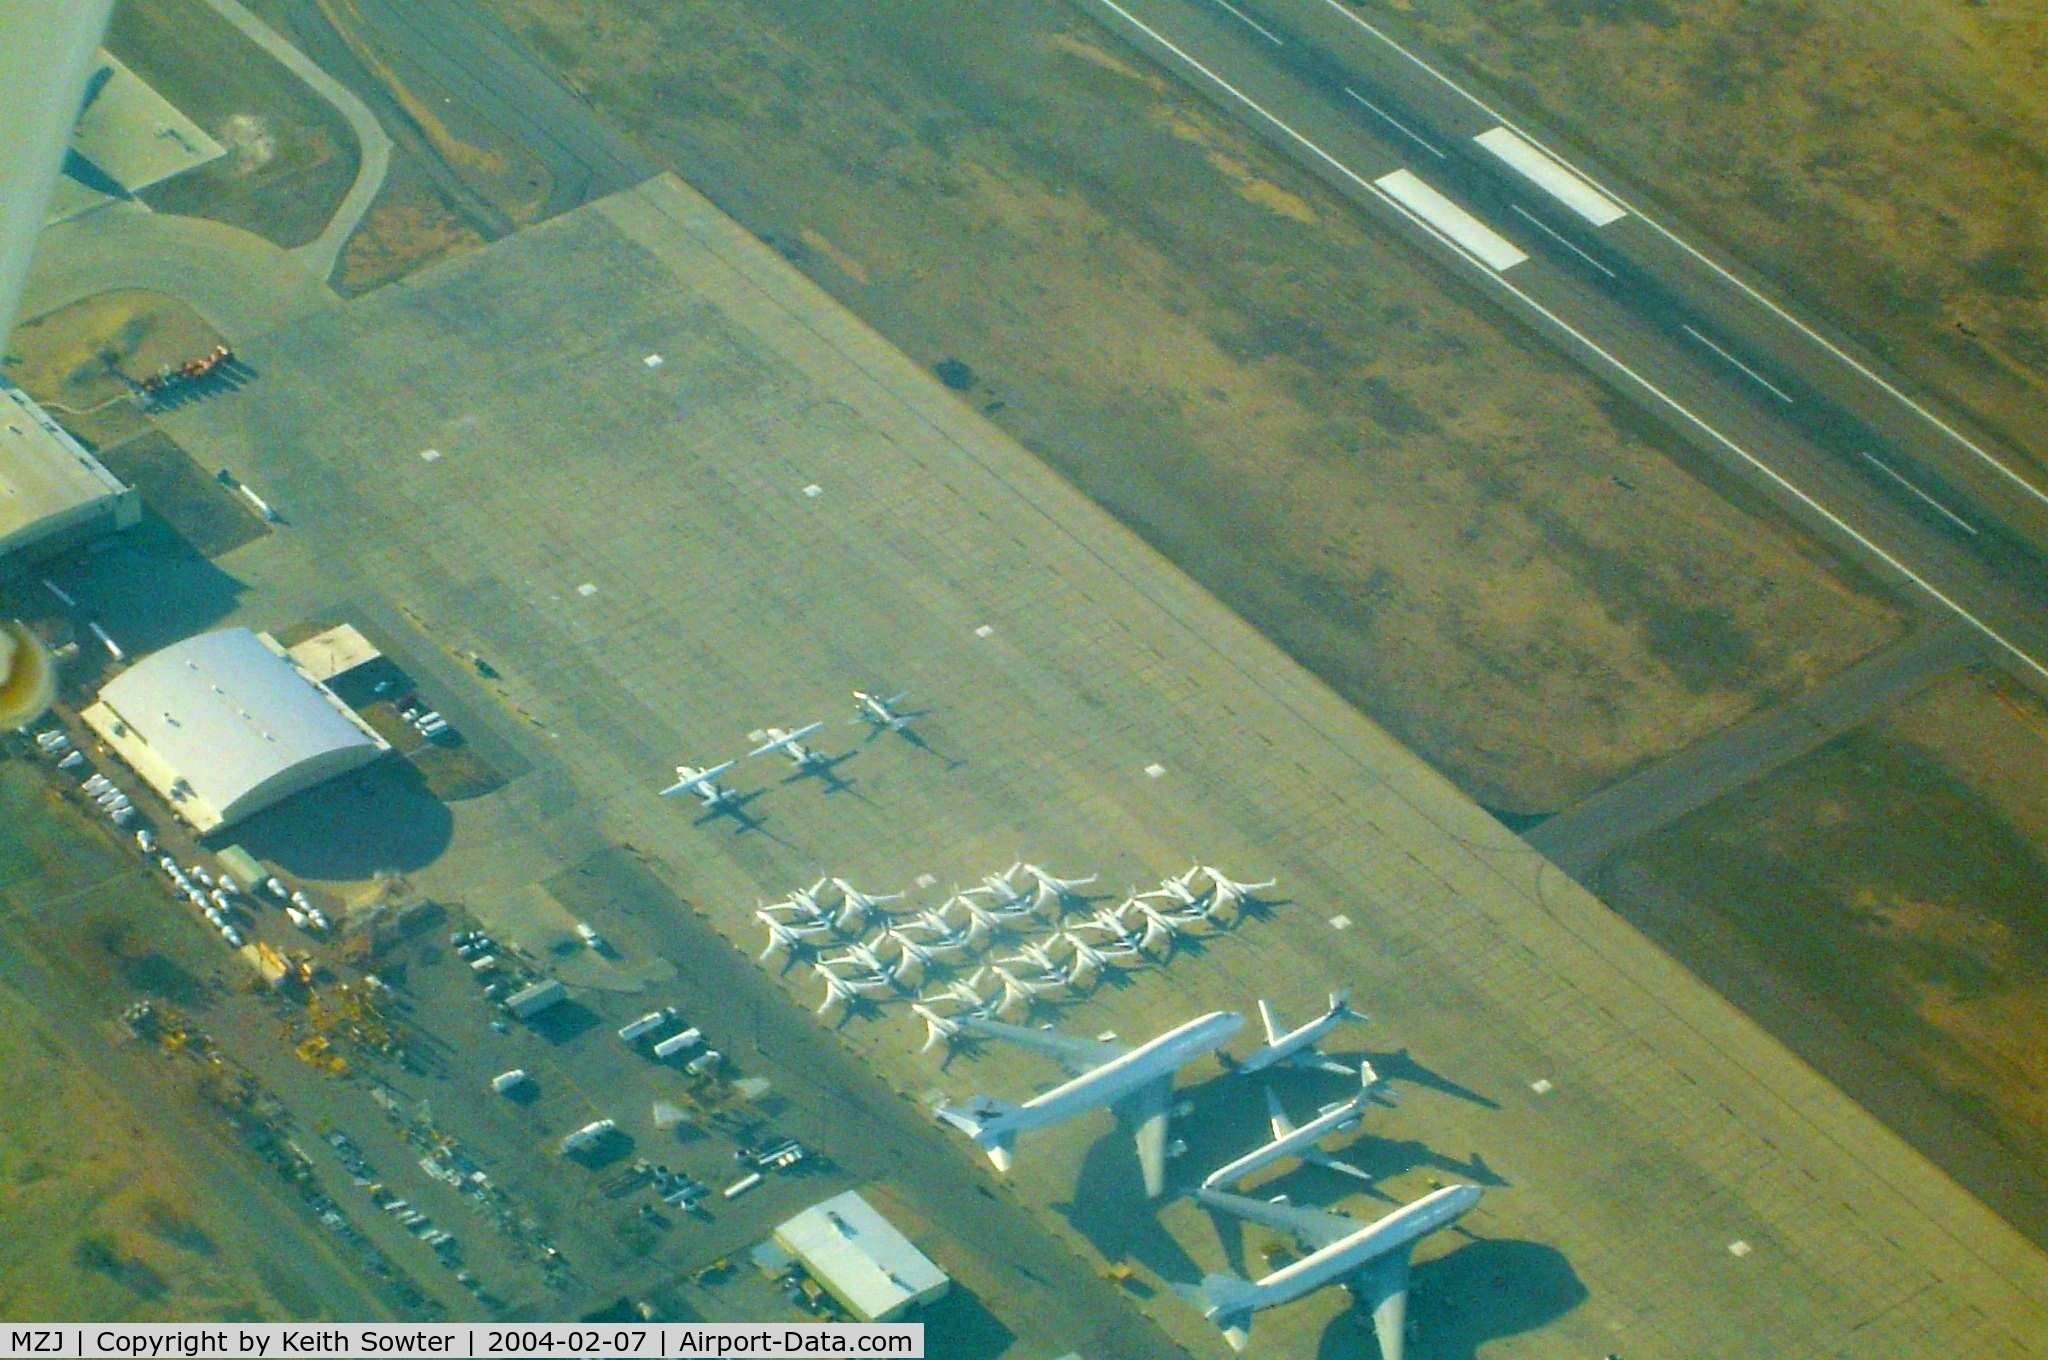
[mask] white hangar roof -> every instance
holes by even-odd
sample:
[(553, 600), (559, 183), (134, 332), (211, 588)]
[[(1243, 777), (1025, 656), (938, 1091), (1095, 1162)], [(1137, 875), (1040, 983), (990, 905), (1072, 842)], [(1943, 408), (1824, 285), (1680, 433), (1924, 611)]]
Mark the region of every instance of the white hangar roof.
[(82, 716), (192, 824), (203, 832), (233, 822), (378, 757), (389, 745), (323, 686), (299, 669), (274, 641), (243, 627), (193, 636), (144, 659), (102, 688), (100, 700)]

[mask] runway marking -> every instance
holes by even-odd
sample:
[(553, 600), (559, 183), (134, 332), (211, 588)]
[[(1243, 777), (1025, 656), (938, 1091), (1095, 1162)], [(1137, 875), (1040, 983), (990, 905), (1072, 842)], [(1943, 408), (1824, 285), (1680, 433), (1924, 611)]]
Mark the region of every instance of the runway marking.
[(1643, 212), (1618, 193), (1575, 166), (1478, 97), (1337, 0), (1321, 0), (1329, 7), (1502, 125), (1509, 128), (1581, 177), (1645, 224), (1864, 377), (1948, 436), (1957, 444), (2039, 502), (2048, 506), (2048, 491), (2032, 483), (1926, 407), (1710, 257)]
[(1517, 204), (1510, 204), (1511, 210), (1523, 218), (1531, 225), (1549, 236), (1559, 244), (1570, 250), (1582, 260), (1612, 281), (1618, 279), (1615, 271)]
[(1426, 220), (1441, 234), (1455, 239), (1468, 254), (1482, 260), (1493, 270), (1505, 270), (1528, 260), (1527, 255), (1467, 210), (1405, 168), (1386, 174), (1375, 181), (1377, 187)]
[(1866, 451), (1859, 450), (1859, 455), (1954, 524), (1975, 538), (1979, 533), (1978, 529), (1883, 461)]
[(1235, 16), (1274, 45), (1285, 45), (1281, 39), (1242, 10), (1228, 0), (1215, 0), (1215, 3)]
[(1472, 139), (1513, 170), (1598, 228), (1626, 217), (1626, 212), (1573, 169), (1505, 126), (1496, 126)]
[(1794, 403), (1794, 399), (1746, 363), (1687, 323), (1681, 326), (1684, 331), (1789, 405)]
[(1345, 93), (1438, 159), (1445, 159), (1447, 154), (1385, 110), (1347, 85)]
[[(1483, 275), (1594, 354), (1721, 447), (1729, 451), (1836, 530), (1844, 534), (2044, 680), (2048, 680), (2048, 665), (2042, 664), (1920, 574), (1716, 428), (1534, 298), (1501, 272), (1482, 268)], [(1457, 243), (1261, 105), (1114, 0), (1096, 0), (1239, 102), (1245, 105), (1359, 189), (1374, 196), (1446, 246), (1476, 264), (1483, 264)]]

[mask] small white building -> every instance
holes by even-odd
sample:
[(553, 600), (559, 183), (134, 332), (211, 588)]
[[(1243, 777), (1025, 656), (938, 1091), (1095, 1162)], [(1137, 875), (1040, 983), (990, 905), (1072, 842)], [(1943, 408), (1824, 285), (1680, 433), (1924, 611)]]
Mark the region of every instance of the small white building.
[(910, 1309), (941, 1298), (950, 1287), (950, 1278), (856, 1191), (848, 1191), (820, 1203), (776, 1227), (771, 1239), (792, 1257), (856, 1319), (866, 1322), (892, 1322)]
[(166, 799), (178, 815), (202, 833), (229, 825), (327, 780), (370, 763), (390, 749), (386, 741), (320, 683), (308, 676), (269, 636), (238, 627), (191, 637), (144, 659), (103, 687), (99, 700), (80, 714), (106, 744)]

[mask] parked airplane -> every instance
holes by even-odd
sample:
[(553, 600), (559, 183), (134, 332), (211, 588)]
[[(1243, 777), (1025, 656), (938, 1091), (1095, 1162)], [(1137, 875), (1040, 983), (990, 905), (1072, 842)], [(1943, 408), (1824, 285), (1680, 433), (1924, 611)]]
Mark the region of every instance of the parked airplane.
[(1143, 956), (1135, 946), (1122, 943), (1113, 943), (1101, 946), (1092, 944), (1071, 930), (1059, 932), (1053, 939), (1065, 943), (1073, 952), (1073, 961), (1068, 971), (1077, 982), (1088, 976), (1098, 976), (1129, 961), (1142, 961)]
[(1130, 926), (1124, 918), (1121, 907), (1104, 907), (1087, 917), (1072, 922), (1068, 928), (1069, 934), (1081, 930), (1097, 931), (1115, 941), (1118, 945), (1135, 951), (1140, 943), (1140, 936)]
[(879, 944), (885, 941), (894, 946), (899, 955), (898, 971), (903, 972), (911, 963), (926, 971), (947, 969), (956, 961), (965, 946), (959, 940), (920, 941), (898, 927), (885, 927), (878, 935), (875, 943)]
[(1311, 1162), (1368, 1182), (1373, 1179), (1369, 1173), (1320, 1150), (1318, 1143), (1327, 1135), (1357, 1127), (1379, 1081), (1369, 1063), (1360, 1068), (1361, 1089), (1349, 1100), (1325, 1106), (1317, 1118), (1297, 1128), (1286, 1114), (1275, 1092), (1269, 1086), (1265, 1091), (1273, 1140), (1217, 1169), (1202, 1181), (1202, 1189), (1220, 1189), (1235, 1185), (1260, 1168), (1287, 1156)]
[(1171, 914), (1193, 918), (1207, 917), (1210, 906), (1206, 890), (1197, 888), (1194, 881), (1199, 870), (1199, 866), (1191, 865), (1183, 873), (1163, 879), (1159, 888), (1135, 895), (1139, 898), (1168, 900), (1179, 904), (1181, 909)]
[(1246, 901), (1258, 901), (1257, 894), (1274, 886), (1277, 880), (1271, 879), (1255, 883), (1233, 881), (1213, 867), (1203, 865), (1200, 872), (1208, 877), (1212, 886), (1214, 909), (1236, 906)]
[(802, 744), (802, 739), (822, 729), (825, 723), (814, 722), (793, 732), (772, 726), (765, 729), (766, 742), (747, 753), (749, 757), (761, 756), (779, 751), (785, 753), (799, 771), (808, 772), (829, 768), (829, 759)]
[(715, 778), (734, 767), (736, 760), (729, 760), (708, 769), (684, 765), (676, 766), (677, 782), (660, 791), (660, 796), (669, 797), (688, 792), (698, 797), (705, 806), (713, 808), (725, 807), (735, 802), (734, 795), (714, 782)]
[(1171, 953), (1178, 938), (1189, 923), (1188, 919), (1175, 913), (1164, 912), (1137, 896), (1132, 896), (1118, 907), (1118, 913), (1133, 912), (1143, 921), (1140, 948), (1147, 950), (1163, 949), (1164, 953)]
[(1020, 861), (1002, 871), (984, 876), (979, 886), (967, 890), (967, 894), (987, 896), (994, 905), (993, 909), (1001, 914), (1016, 915), (1030, 911), (1035, 907), (1034, 890), (1026, 888), (1015, 881), (1014, 877), (1023, 867)]
[(1364, 1022), (1368, 1018), (1348, 1006), (1349, 990), (1329, 993), (1329, 1007), (1321, 1016), (1290, 1031), (1282, 1031), (1279, 1017), (1267, 1001), (1260, 999), (1258, 1009), (1267, 1037), (1267, 1045), (1239, 1064), (1237, 1070), (1242, 1073), (1252, 1073), (1276, 1066), (1314, 1069), (1350, 1075), (1351, 1068), (1319, 1053), (1315, 1048), (1316, 1042), (1342, 1022)]
[(972, 922), (978, 923), (986, 932), (995, 933), (1008, 929), (1012, 923), (1031, 914), (1033, 909), (1028, 901), (1020, 899), (1007, 905), (985, 906), (975, 900), (978, 895), (985, 895), (987, 889), (970, 889), (963, 892), (956, 892), (940, 910), (957, 908)]
[(994, 961), (999, 965), (1028, 965), (1037, 969), (1041, 978), (1051, 985), (1064, 985), (1070, 983), (1071, 977), (1067, 967), (1050, 955), (1050, 941), (1042, 943), (1027, 942), (1020, 944), (1015, 954), (999, 957)]
[(1059, 1122), (1088, 1110), (1107, 1107), (1132, 1124), (1147, 1198), (1157, 1198), (1164, 1190), (1174, 1078), (1181, 1067), (1222, 1047), (1243, 1025), (1243, 1016), (1230, 1012), (1213, 1012), (1189, 1021), (1133, 1049), (1120, 1044), (1074, 1038), (969, 1016), (956, 1020), (968, 1032), (998, 1038), (1049, 1054), (1077, 1074), (1073, 1079), (1019, 1106), (980, 1095), (959, 1106), (941, 1105), (936, 1112), (940, 1119), (971, 1136), (1000, 1172), (1010, 1167), (1018, 1134)]
[(844, 879), (835, 877), (830, 881), (841, 891), (842, 899), (838, 921), (841, 929), (859, 929), (861, 924), (877, 913), (876, 909), (884, 904), (900, 900), (904, 894), (868, 895)]
[(1000, 983), (1002, 990), (996, 1009), (997, 1014), (1009, 1014), (1029, 1011), (1039, 996), (1065, 985), (1062, 979), (1055, 977), (1020, 977), (1002, 964), (987, 965), (987, 971)]
[(839, 954), (820, 956), (819, 963), (828, 967), (850, 965), (860, 970), (865, 977), (882, 980), (893, 985), (901, 985), (900, 966), (893, 966), (880, 957), (870, 942), (855, 941), (847, 944)]
[(898, 933), (915, 930), (924, 934), (934, 947), (970, 950), (978, 950), (985, 944), (989, 928), (971, 914), (963, 925), (956, 925), (944, 916), (944, 908), (919, 912), (901, 919), (895, 929)]
[(768, 943), (759, 956), (763, 962), (779, 950), (795, 954), (809, 947), (812, 939), (831, 933), (825, 924), (817, 922), (792, 925), (777, 918), (764, 909), (755, 913), (756, 919), (764, 925), (768, 933)]
[(1233, 1349), (1244, 1350), (1255, 1312), (1299, 1299), (1333, 1282), (1344, 1281), (1372, 1315), (1383, 1360), (1403, 1360), (1410, 1256), (1417, 1240), (1457, 1221), (1477, 1204), (1484, 1191), (1476, 1185), (1451, 1185), (1367, 1224), (1340, 1214), (1203, 1189), (1195, 1197), (1204, 1205), (1293, 1235), (1311, 1253), (1254, 1282), (1230, 1274), (1211, 1274), (1192, 1292)]
[(855, 719), (870, 725), (876, 731), (904, 731), (920, 713), (899, 712), (896, 707), (908, 697), (905, 692), (884, 698), (868, 692), (857, 690), (852, 693), (856, 702)]
[(942, 1015), (920, 1002), (911, 1004), (910, 1009), (925, 1022), (927, 1033), (926, 1040), (919, 1052), (928, 1052), (939, 1043), (944, 1042), (949, 1049), (965, 1041), (969, 1038), (959, 1018)]
[(954, 980), (947, 983), (936, 992), (919, 997), (920, 1003), (927, 1005), (946, 1003), (959, 1006), (968, 1013), (986, 1016), (996, 1008), (995, 1000), (983, 995), (980, 989), (987, 969), (980, 969), (965, 980)]
[(832, 881), (828, 878), (821, 878), (808, 887), (795, 890), (785, 899), (764, 905), (763, 910), (770, 912), (788, 911), (804, 920), (820, 922), (829, 922), (834, 914), (819, 901), (819, 894)]
[(1071, 879), (1059, 878), (1040, 866), (1026, 862), (1018, 866), (1035, 884), (1034, 905), (1041, 908), (1049, 906), (1062, 911), (1068, 902), (1077, 902), (1083, 900), (1076, 890), (1096, 882), (1097, 875)]
[(815, 1013), (822, 1015), (836, 1005), (855, 1006), (873, 995), (890, 991), (890, 985), (885, 977), (844, 977), (834, 972), (822, 962), (813, 965), (813, 969), (822, 980), (826, 990), (824, 999)]

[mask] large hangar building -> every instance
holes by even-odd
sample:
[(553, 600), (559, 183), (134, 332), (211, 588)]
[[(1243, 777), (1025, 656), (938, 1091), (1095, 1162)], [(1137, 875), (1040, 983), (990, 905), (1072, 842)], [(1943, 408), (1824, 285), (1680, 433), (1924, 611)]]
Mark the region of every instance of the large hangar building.
[(40, 560), (108, 532), (128, 528), (140, 521), (142, 509), (138, 494), (118, 480), (21, 390), (0, 378), (0, 578), (14, 574)]
[(102, 688), (100, 699), (80, 714), (99, 736), (166, 799), (178, 815), (202, 833), (230, 825), (309, 788), (374, 761), (390, 749), (389, 744), (329, 690), (299, 667), (273, 639), (243, 627), (195, 635), (144, 659)]

